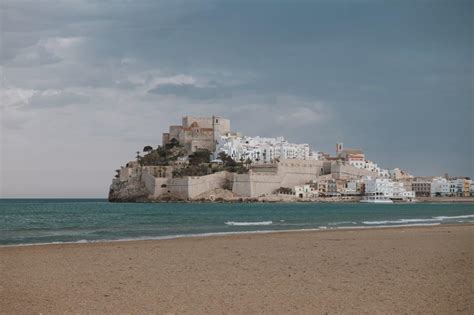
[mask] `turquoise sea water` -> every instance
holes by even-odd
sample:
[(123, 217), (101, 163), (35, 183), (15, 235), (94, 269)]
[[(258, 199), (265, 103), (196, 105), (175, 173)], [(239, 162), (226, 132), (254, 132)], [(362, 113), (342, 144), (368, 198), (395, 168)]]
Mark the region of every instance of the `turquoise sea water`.
[(276, 230), (315, 229), (328, 229), (354, 227), (367, 227), (430, 224), (453, 224), (474, 222), (474, 204), (394, 204), (382, 205), (368, 204), (280, 203), (238, 203), (234, 204), (206, 203), (150, 203), (146, 204), (132, 203), (110, 203), (105, 200), (89, 199), (0, 199), (0, 245), (40, 244), (45, 243), (103, 241), (137, 239), (155, 239), (191, 235), (199, 235), (213, 233), (248, 232)]

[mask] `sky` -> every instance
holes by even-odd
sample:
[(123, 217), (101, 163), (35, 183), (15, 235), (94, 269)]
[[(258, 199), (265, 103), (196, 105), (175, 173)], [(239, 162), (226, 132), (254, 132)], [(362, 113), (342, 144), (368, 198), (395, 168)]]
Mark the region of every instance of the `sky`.
[(283, 136), (292, 142), (310, 144), (313, 149), (334, 154), (336, 142), (344, 142), (345, 147), (364, 149), (367, 157), (385, 168), (400, 167), (415, 175), (452, 175), (473, 176), (473, 2), (468, 0), (424, 1), (316, 1), (224, 1), (187, 1), (3, 0), (0, 5), (1, 87), (0, 118), (0, 197), (107, 197), (108, 189), (116, 169), (130, 160), (146, 145), (158, 146), (169, 124), (179, 124), (184, 115), (208, 116), (215, 115), (230, 118), (232, 130), (251, 136)]

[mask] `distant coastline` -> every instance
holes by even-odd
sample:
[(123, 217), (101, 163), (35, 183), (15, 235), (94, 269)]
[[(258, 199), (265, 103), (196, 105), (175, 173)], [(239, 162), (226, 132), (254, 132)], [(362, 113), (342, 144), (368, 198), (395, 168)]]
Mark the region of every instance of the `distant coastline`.
[[(158, 200), (148, 199), (141, 199), (133, 200), (115, 201), (121, 203), (195, 203), (284, 203), (288, 204), (295, 203), (341, 203), (346, 204), (355, 203), (359, 203), (361, 197), (349, 198), (344, 199), (335, 197), (331, 198), (305, 199), (299, 199), (295, 198), (291, 199), (280, 199), (272, 197), (269, 198), (262, 197), (258, 198), (246, 198), (224, 199), (217, 199), (212, 200), (208, 199), (183, 200), (179, 199)], [(458, 203), (465, 204), (463, 203), (474, 204), (474, 197), (421, 197), (412, 202), (400, 201), (395, 201), (396, 204), (413, 204), (417, 203), (432, 204), (454, 204)]]

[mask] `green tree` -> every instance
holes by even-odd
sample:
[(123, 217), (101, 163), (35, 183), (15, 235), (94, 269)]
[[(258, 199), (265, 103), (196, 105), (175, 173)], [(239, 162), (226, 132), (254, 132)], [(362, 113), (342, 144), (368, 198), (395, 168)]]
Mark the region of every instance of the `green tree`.
[(209, 150), (205, 149), (202, 149), (195, 151), (193, 154), (189, 155), (189, 163), (192, 165), (198, 165), (204, 163), (210, 163), (210, 159), (211, 153)]
[(230, 155), (228, 155), (223, 151), (222, 151), (218, 153), (218, 158), (224, 163), (228, 160), (229, 156)]

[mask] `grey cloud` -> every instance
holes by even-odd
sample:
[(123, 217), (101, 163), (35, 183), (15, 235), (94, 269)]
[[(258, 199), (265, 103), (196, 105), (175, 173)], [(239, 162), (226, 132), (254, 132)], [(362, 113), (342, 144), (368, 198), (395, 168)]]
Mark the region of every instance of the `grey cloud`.
[(49, 94), (44, 92), (42, 93), (36, 93), (29, 99), (27, 107), (33, 109), (51, 108), (58, 107), (62, 107), (71, 105), (84, 104), (89, 102), (90, 98), (86, 95), (82, 95), (70, 92), (54, 92), (54, 94)]
[(232, 93), (223, 87), (215, 86), (209, 86), (201, 87), (191, 84), (160, 84), (147, 92), (151, 94), (168, 95), (174, 95), (178, 97), (183, 97), (191, 99), (204, 100), (209, 100), (232, 97)]

